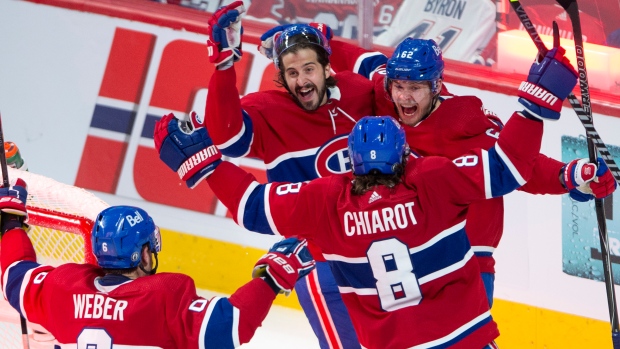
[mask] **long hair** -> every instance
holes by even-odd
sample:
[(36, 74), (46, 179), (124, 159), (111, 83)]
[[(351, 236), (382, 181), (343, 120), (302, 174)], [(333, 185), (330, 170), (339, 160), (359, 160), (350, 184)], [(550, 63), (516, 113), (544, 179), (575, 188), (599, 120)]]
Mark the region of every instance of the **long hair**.
[(356, 175), (352, 183), (351, 192), (354, 195), (361, 195), (370, 190), (374, 187), (379, 186), (385, 186), (389, 188), (393, 188), (398, 184), (402, 182), (402, 173), (397, 173), (388, 175), (373, 173), (370, 174), (357, 176)]

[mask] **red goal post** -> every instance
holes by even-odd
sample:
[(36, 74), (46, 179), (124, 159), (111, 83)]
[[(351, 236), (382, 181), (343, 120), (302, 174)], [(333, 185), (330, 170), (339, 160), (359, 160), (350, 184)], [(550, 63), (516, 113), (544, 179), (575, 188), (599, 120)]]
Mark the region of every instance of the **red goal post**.
[[(42, 264), (46, 264), (56, 266), (67, 263), (89, 263), (96, 264), (96, 259), (92, 253), (91, 232), (97, 214), (109, 205), (91, 193), (81, 188), (61, 183), (49, 178), (29, 172), (21, 171), (9, 168), (9, 179), (23, 178), (26, 182), (28, 187), (27, 207), (29, 216), (28, 221), (30, 228), (28, 233), (37, 254), (37, 261)], [(4, 349), (22, 348), (18, 313), (6, 301), (0, 288), (0, 347)], [(33, 335), (33, 329), (29, 323), (31, 348), (53, 348), (53, 343), (48, 341), (39, 342), (38, 338), (49, 339), (49, 337)]]

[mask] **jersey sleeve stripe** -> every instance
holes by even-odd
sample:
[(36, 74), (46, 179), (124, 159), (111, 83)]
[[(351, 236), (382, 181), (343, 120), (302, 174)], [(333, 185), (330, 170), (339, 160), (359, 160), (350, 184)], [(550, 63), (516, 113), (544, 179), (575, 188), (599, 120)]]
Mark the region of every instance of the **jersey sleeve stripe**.
[(518, 170), (507, 155), (504, 152), (499, 145), (500, 144), (496, 144), (491, 151), (495, 150), (504, 163), (509, 169), (515, 179), (519, 185), (520, 186), (524, 185), (526, 182), (524, 178), (523, 178)]
[(359, 56), (354, 65), (353, 72), (361, 75), (369, 79), (372, 79), (372, 74), (374, 74), (377, 68), (387, 63), (387, 57), (383, 54), (379, 52), (368, 52)]
[(265, 185), (264, 192), (264, 197), (263, 199), (265, 203), (265, 208), (264, 215), (267, 221), (271, 231), (274, 235), (277, 235), (281, 236), (281, 234), (278, 229), (271, 213), (271, 209), (269, 197), (269, 193), (271, 192), (272, 183), (269, 183)]
[[(209, 303), (202, 324), (201, 324), (199, 346), (200, 349), (213, 348), (234, 348), (240, 345), (239, 340), (239, 310), (230, 303), (227, 298), (219, 297), (214, 297)], [(221, 335), (224, 333), (230, 333), (230, 337)]]
[(497, 143), (495, 146), (488, 150), (488, 160), (484, 160), (488, 165), (488, 170), (485, 166), (485, 187), (487, 183), (487, 178), (489, 178), (490, 188), (490, 192), (487, 191), (485, 194), (487, 198), (502, 196), (512, 191), (526, 183), (526, 182), (512, 162)]
[(224, 155), (232, 157), (242, 157), (247, 155), (250, 151), (254, 138), (252, 122), (248, 114), (243, 110), (243, 121), (241, 129), (238, 133), (222, 144), (216, 144), (216, 145)]
[(486, 150), (482, 150), (481, 155), (483, 163), (484, 181), (485, 198), (488, 199), (493, 197), (492, 194), (491, 178), (490, 169), (489, 167), (490, 163), (488, 153)]
[(239, 203), (236, 214), (237, 221), (239, 225), (246, 229), (250, 230), (246, 225), (244, 220), (245, 218), (245, 213), (246, 207), (251, 196), (254, 190), (259, 184), (256, 182), (252, 182), (247, 188), (242, 197)]
[(31, 280), (32, 274), (37, 268), (41, 267), (41, 265), (35, 262), (27, 261), (19, 261), (10, 265), (5, 272), (4, 279), (4, 289), (3, 287), (4, 296), (12, 307), (18, 310), (21, 315), (28, 319), (24, 306), (23, 300), (26, 289)]

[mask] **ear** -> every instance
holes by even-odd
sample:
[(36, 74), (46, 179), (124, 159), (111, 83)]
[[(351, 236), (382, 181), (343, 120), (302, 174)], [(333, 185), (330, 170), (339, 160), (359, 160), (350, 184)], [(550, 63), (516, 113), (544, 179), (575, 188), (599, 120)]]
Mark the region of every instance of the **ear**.
[(149, 266), (152, 261), (152, 255), (150, 249), (147, 244), (147, 246), (143, 246), (141, 256), (141, 264), (145, 266)]
[(329, 63), (325, 66), (324, 70), (325, 68), (325, 77), (326, 79), (330, 77), (331, 75), (331, 64)]
[(439, 78), (437, 81), (438, 94), (440, 94), (442, 89), (443, 83), (443, 78)]

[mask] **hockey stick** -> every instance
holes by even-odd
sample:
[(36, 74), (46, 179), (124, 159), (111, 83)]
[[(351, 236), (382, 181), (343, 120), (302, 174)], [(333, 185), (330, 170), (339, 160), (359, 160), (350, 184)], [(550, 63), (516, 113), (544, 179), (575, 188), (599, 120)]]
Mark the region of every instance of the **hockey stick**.
[[(583, 108), (577, 97), (571, 92), (567, 99), (585, 128), (587, 137), (592, 139), (601, 156), (613, 175), (617, 182), (620, 183), (620, 169), (613, 158), (607, 147), (594, 127), (591, 112), (589, 88), (586, 88), (586, 94), (584, 95), (583, 84), (581, 80), (582, 72), (585, 79), (585, 83), (587, 87), (587, 77), (585, 74), (585, 61), (583, 58), (583, 44), (578, 49), (576, 46), (577, 51), (581, 50), (582, 59), (579, 63), (579, 52), (578, 55), (578, 64), (584, 64), (578, 67), (578, 71), (580, 74), (580, 86), (582, 89), (582, 99), (584, 99), (584, 104)], [(548, 51), (531, 20), (518, 0), (510, 0), (511, 5), (529, 35), (540, 53), (543, 57)], [(575, 38), (577, 38), (581, 41), (581, 36), (574, 33)], [(556, 0), (561, 4), (562, 0)]]
[[(588, 149), (590, 161), (596, 163), (596, 147), (617, 181), (620, 181), (620, 172), (608, 149), (593, 126), (593, 121), (591, 110), (589, 88), (585, 66), (585, 60), (579, 15), (576, 0), (555, 0), (569, 13), (574, 33), (580, 87), (582, 96), (583, 108), (573, 93), (568, 96), (569, 102), (575, 111), (586, 130), (588, 145)], [(618, 317), (613, 277), (611, 266), (608, 239), (604, 209), (602, 200), (596, 198), (595, 202), (604, 275), (610, 319), (612, 330), (612, 341), (614, 349), (620, 349), (620, 331), (618, 327)], [(535, 27), (518, 0), (510, 0), (511, 5), (542, 56), (549, 52), (537, 32)], [(559, 37), (556, 23), (554, 23), (554, 43), (559, 44)]]
[[(606, 224), (606, 219), (602, 199), (595, 199), (595, 207), (599, 231), (601, 250), (608, 304), (609, 311), (612, 329), (612, 342), (615, 349), (620, 348), (620, 330), (618, 320), (617, 302), (616, 304), (614, 282), (610, 257), (608, 235)], [(565, 10), (568, 14), (572, 25), (577, 61), (577, 67), (579, 75), (579, 82), (582, 99), (582, 105), (589, 118), (589, 124), (592, 125), (593, 121), (585, 60), (583, 41), (578, 6), (576, 0), (556, 0)], [(588, 134), (587, 138), (590, 161), (592, 162), (596, 161), (596, 156), (595, 139)]]
[[(3, 187), (5, 188), (9, 187), (9, 181), (7, 164), (6, 155), (4, 149), (4, 141), (2, 125), (1, 114), (0, 115), (0, 144), (2, 145), (2, 149), (0, 151), (0, 165), (2, 173), (2, 177)], [(25, 349), (29, 349), (28, 331), (25, 318), (20, 314), (20, 323), (21, 327), (23, 348)], [(3, 211), (0, 215), (3, 216), (6, 214)], [(0, 219), (4, 219), (3, 217)]]

